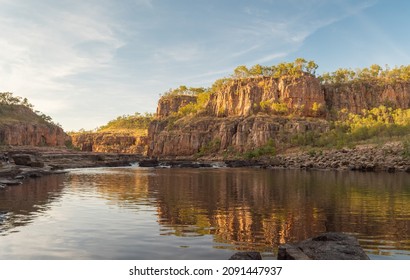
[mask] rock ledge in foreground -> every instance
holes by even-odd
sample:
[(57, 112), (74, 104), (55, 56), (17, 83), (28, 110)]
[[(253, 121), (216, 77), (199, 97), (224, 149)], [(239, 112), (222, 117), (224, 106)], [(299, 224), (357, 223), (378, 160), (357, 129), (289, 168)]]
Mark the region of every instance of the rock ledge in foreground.
[(260, 253), (258, 252), (237, 252), (228, 259), (231, 260), (261, 260), (262, 258)]
[(343, 233), (333, 232), (328, 232), (306, 240), (293, 244), (285, 244), (279, 246), (278, 256), (278, 260), (369, 260), (369, 258), (359, 244), (355, 237)]

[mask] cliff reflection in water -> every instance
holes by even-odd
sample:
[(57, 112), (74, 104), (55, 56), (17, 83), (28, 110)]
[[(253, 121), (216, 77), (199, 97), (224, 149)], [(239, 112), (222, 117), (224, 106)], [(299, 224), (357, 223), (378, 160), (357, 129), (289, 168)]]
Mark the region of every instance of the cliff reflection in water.
[(326, 231), (341, 231), (355, 234), (366, 251), (375, 258), (379, 255), (387, 255), (397, 259), (410, 257), (410, 174), (299, 171), (295, 170), (227, 169), (155, 169), (132, 167), (128, 168), (97, 168), (73, 170), (70, 174), (51, 176), (26, 181), (23, 185), (10, 187), (0, 192), (0, 258), (71, 259), (227, 259), (234, 250), (257, 250), (263, 252), (274, 252), (281, 243), (298, 241)]
[(56, 201), (61, 196), (61, 192), (63, 188), (63, 181), (64, 175), (55, 175), (34, 179), (26, 180), (23, 186), (12, 186), (0, 191), (0, 235), (6, 235), (12, 232), (18, 231), (18, 227), (26, 225), (30, 223), (37, 217), (48, 210), (51, 202)]
[(106, 176), (90, 178), (97, 187), (99, 193), (112, 202), (127, 208), (138, 210), (138, 205), (151, 204), (157, 207), (158, 222), (162, 225), (160, 234), (190, 237), (212, 234), (216, 247), (246, 250), (273, 251), (280, 243), (298, 241), (326, 231), (341, 231), (355, 234), (369, 254), (390, 254), (391, 250), (399, 250), (401, 254), (410, 255), (410, 176), (406, 174), (390, 174), (339, 172), (311, 172), (295, 170), (219, 169), (198, 170), (192, 169), (130, 169), (119, 177)]
[[(193, 231), (199, 234), (207, 233), (215, 235), (215, 241), (233, 244), (239, 249), (269, 250), (281, 243), (301, 240), (323, 231), (340, 231), (353, 233), (369, 241), (369, 249), (378, 249), (378, 245), (370, 240), (381, 238), (392, 243), (392, 248), (410, 250), (409, 232), (410, 228), (410, 189), (407, 174), (398, 174), (391, 176), (384, 174), (284, 171), (247, 170), (199, 171), (181, 170), (177, 176), (168, 176), (173, 170), (159, 172), (159, 176), (149, 178), (150, 188), (158, 192), (158, 208), (161, 223), (174, 228), (177, 235), (189, 234)], [(182, 225), (192, 225), (188, 229), (179, 227)]]

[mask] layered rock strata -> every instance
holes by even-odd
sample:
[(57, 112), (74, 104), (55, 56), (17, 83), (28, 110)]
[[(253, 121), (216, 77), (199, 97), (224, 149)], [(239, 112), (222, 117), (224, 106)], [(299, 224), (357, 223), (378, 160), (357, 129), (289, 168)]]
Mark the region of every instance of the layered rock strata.
[(146, 151), (148, 140), (147, 136), (137, 136), (130, 134), (124, 133), (103, 132), (99, 133), (86, 133), (72, 134), (71, 138), (73, 146), (83, 151), (91, 152), (114, 153), (127, 153), (146, 154)]
[(23, 123), (18, 123), (16, 124), (6, 124), (0, 126), (0, 142), (2, 145), (21, 146), (64, 146), (66, 142), (69, 138), (62, 128), (56, 126), (50, 125)]
[(293, 133), (303, 133), (310, 130), (325, 131), (328, 129), (328, 124), (323, 121), (311, 121), (303, 119), (292, 119), (277, 117), (272, 117), (265, 115), (258, 115), (247, 117), (237, 118), (233, 117), (227, 118), (214, 118), (208, 117), (196, 118), (187, 123), (181, 122), (172, 124), (167, 121), (153, 121), (149, 128), (149, 140), (148, 155), (152, 157), (181, 156), (192, 156), (202, 151), (214, 153), (233, 152), (244, 152), (251, 149), (265, 145), (272, 139), (276, 141), (285, 141), (290, 138)]
[(321, 85), (317, 78), (308, 73), (296, 78), (284, 77), (278, 79), (271, 77), (258, 77), (227, 80), (217, 91), (212, 93), (208, 102), (201, 113), (193, 117), (181, 118), (177, 120), (168, 117), (187, 104), (195, 102), (195, 97), (189, 96), (168, 96), (159, 100), (157, 112), (157, 120), (153, 121), (149, 127), (148, 132), (149, 143), (148, 150), (148, 155), (152, 157), (184, 157), (207, 153), (219, 154), (232, 151), (243, 152), (266, 145), (270, 141), (286, 143), (296, 134), (303, 134), (310, 131), (324, 132), (328, 130), (330, 125), (328, 119), (344, 108), (348, 112), (359, 113), (364, 109), (369, 109), (383, 105), (405, 109), (410, 108), (410, 83), (399, 83), (388, 85), (361, 83), (348, 83), (336, 85)]

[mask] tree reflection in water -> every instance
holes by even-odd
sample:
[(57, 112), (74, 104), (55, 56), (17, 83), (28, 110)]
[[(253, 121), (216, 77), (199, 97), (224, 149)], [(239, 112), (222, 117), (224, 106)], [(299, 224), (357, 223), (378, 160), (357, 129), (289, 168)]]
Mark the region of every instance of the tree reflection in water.
[[(197, 242), (199, 237), (211, 237), (214, 249), (273, 251), (282, 243), (299, 241), (325, 231), (339, 231), (354, 234), (368, 253), (374, 255), (392, 255), (396, 258), (410, 258), (410, 175), (402, 173), (397, 174), (320, 171), (242, 169), (154, 169), (133, 167), (125, 168), (84, 169), (67, 175), (51, 176), (29, 181), (24, 184), (0, 192), (0, 235), (9, 235), (23, 226), (27, 226), (39, 216), (46, 216), (51, 204), (56, 214), (60, 205), (55, 201), (70, 199), (69, 207), (75, 207), (78, 223), (74, 221), (69, 225), (72, 256), (75, 256), (76, 237), (81, 245), (81, 233), (88, 224), (93, 223), (93, 232), (101, 232), (100, 240), (106, 240), (119, 248), (107, 247), (108, 251), (124, 254), (129, 242), (144, 242), (140, 231), (144, 231), (144, 237), (152, 236), (149, 242), (138, 245), (147, 252), (152, 248), (152, 240), (158, 240), (159, 246), (171, 237), (187, 240), (183, 246)], [(147, 223), (142, 230), (139, 223), (152, 216), (157, 227), (149, 228)], [(82, 202), (95, 204), (85, 206), (83, 211), (92, 211), (81, 217), (79, 206)], [(117, 233), (124, 237), (124, 244), (112, 241), (111, 237)], [(99, 223), (95, 222), (100, 212), (104, 217)], [(74, 209), (67, 207), (61, 213), (69, 213)], [(145, 215), (140, 214), (148, 209), (154, 213)], [(116, 222), (118, 218), (124, 219), (122, 223)], [(124, 209), (120, 214), (117, 209)], [(87, 198), (82, 200), (74, 197)]]

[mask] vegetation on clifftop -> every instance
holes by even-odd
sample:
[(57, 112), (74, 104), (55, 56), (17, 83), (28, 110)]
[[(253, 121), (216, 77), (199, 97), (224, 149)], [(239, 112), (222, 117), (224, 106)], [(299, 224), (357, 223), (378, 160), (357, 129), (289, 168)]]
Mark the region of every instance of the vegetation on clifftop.
[(137, 136), (146, 136), (148, 132), (148, 127), (150, 123), (154, 117), (154, 113), (146, 113), (142, 114), (137, 112), (132, 115), (128, 115), (118, 116), (117, 118), (110, 121), (106, 124), (95, 129), (96, 130), (88, 131), (81, 129), (76, 132), (69, 132), (70, 135), (78, 134), (93, 133), (100, 133), (107, 132), (121, 134), (125, 134)]
[(321, 133), (314, 131), (309, 131), (305, 133), (296, 135), (292, 138), (291, 142), (293, 146), (302, 146), (336, 148), (342, 148), (348, 146), (353, 146), (359, 143), (377, 143), (389, 140), (398, 140), (404, 143), (410, 140), (410, 109), (395, 109), (384, 106), (380, 106), (369, 110), (363, 110), (361, 114), (356, 114), (350, 113), (345, 110), (340, 110), (338, 120), (331, 123), (331, 129), (325, 133)]
[[(34, 110), (34, 106), (28, 101), (28, 99), (13, 95), (13, 93), (9, 92), (0, 92), (0, 123), (6, 123), (19, 121), (20, 122), (30, 122), (28, 123), (36, 122), (61, 126), (60, 124), (53, 121), (51, 117), (37, 110)], [(25, 113), (24, 114), (24, 110), (19, 110), (23, 107), (27, 110), (25, 112), (32, 112), (36, 117), (33, 118), (33, 115)]]
[[(243, 65), (236, 67), (230, 76), (215, 81), (211, 88), (191, 88), (184, 86), (168, 91), (164, 96), (185, 95), (197, 96), (197, 100), (181, 107), (168, 118), (168, 129), (173, 129), (180, 119), (184, 120), (183, 123), (188, 123), (194, 118), (206, 117), (208, 103), (212, 95), (220, 93), (228, 84), (232, 84), (236, 80), (242, 80), (241, 83), (246, 83), (246, 79), (250, 79), (267, 77), (291, 79), (296, 79), (306, 75), (317, 77), (322, 86), (348, 87), (350, 93), (354, 95), (356, 90), (361, 90), (364, 95), (374, 94), (388, 86), (401, 83), (405, 86), (399, 88), (406, 90), (406, 84), (410, 82), (410, 66), (382, 67), (375, 64), (368, 67), (353, 70), (344, 68), (317, 76), (316, 73), (318, 66), (314, 61), (309, 61), (299, 57), (293, 62), (286, 62), (271, 66), (264, 66), (257, 64), (250, 67)], [(337, 112), (330, 112), (321, 104), (314, 102), (312, 108), (312, 113), (308, 117), (328, 116), (326, 121), (329, 125), (329, 129), (325, 132), (314, 131), (310, 130), (295, 134), (282, 140), (272, 139), (267, 146), (255, 148), (242, 154), (243, 158), (256, 158), (262, 156), (271, 155), (289, 148), (334, 148), (351, 147), (358, 144), (375, 143), (381, 143), (389, 141), (400, 141), (404, 147), (410, 147), (410, 109), (399, 109), (397, 105), (387, 102), (380, 102), (379, 107), (363, 110), (359, 113), (353, 114), (344, 109)], [(300, 115), (293, 116), (286, 103), (279, 100), (265, 100), (253, 105), (259, 108), (258, 113), (287, 118), (293, 118)], [(214, 140), (201, 147), (198, 156), (214, 155), (220, 151), (218, 140)], [(229, 147), (225, 153), (234, 154), (237, 152)], [(263, 79), (257, 81), (259, 87), (263, 87)], [(335, 114), (335, 118), (329, 119), (330, 113)]]
[(387, 65), (384, 68), (376, 64), (374, 64), (369, 67), (355, 69), (355, 70), (343, 68), (340, 68), (333, 72), (329, 73), (323, 73), (319, 78), (322, 84), (331, 85), (337, 85), (347, 83), (360, 83), (369, 82), (377, 84), (391, 84), (399, 82), (406, 82), (410, 81), (410, 65), (391, 68)]

